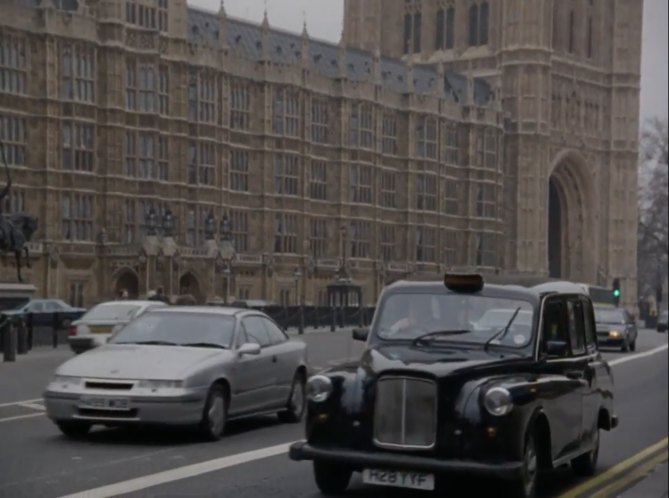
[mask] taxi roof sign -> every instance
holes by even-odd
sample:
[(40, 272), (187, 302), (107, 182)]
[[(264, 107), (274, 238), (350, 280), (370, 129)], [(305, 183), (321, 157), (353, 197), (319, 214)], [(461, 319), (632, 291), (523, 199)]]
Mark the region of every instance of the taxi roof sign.
[(444, 279), (445, 287), (454, 292), (465, 293), (473, 293), (480, 292), (484, 286), (484, 280), (482, 276), (478, 274), (450, 274), (446, 273)]

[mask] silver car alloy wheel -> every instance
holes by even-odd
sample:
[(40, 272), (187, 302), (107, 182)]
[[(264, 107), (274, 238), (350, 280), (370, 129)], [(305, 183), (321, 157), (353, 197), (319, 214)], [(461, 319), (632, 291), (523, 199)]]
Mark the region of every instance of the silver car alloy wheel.
[(208, 418), (210, 430), (213, 435), (218, 435), (222, 432), (225, 422), (225, 409), (223, 397), (219, 394), (215, 394), (212, 398), (208, 413)]
[(291, 408), (296, 415), (301, 415), (304, 409), (305, 400), (304, 393), (304, 387), (303, 383), (300, 378), (296, 379), (292, 392), (290, 403)]

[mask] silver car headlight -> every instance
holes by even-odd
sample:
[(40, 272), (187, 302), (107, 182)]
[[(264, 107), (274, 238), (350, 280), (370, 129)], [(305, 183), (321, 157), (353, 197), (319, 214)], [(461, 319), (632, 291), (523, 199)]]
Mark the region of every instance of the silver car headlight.
[(327, 377), (322, 375), (317, 375), (310, 378), (307, 384), (306, 390), (307, 392), (307, 397), (311, 402), (321, 403), (327, 400), (333, 391), (332, 381)]
[(510, 393), (507, 389), (500, 387), (494, 387), (486, 392), (483, 399), (484, 408), (492, 415), (497, 416), (504, 416), (511, 412), (513, 408), (513, 401)]
[(182, 380), (142, 380), (138, 382), (137, 387), (143, 389), (159, 390), (166, 389), (174, 389), (183, 387), (184, 383)]
[(82, 386), (83, 382), (83, 377), (66, 376), (60, 375), (55, 375), (51, 380), (51, 385), (60, 389), (76, 388)]

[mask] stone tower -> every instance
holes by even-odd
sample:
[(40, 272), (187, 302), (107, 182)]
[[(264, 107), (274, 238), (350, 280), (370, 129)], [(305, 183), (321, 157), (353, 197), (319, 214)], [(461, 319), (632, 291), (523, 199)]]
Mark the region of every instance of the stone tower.
[(370, 49), (379, 47), (383, 55), (409, 59), (416, 65), (442, 65), (445, 69), (485, 78), (496, 88), (504, 110), (504, 157), (505, 197), (501, 200), (506, 226), (505, 261), (507, 270), (610, 286), (614, 277), (623, 280), (625, 303), (633, 307), (636, 293), (637, 173), (641, 45), (643, 0), (383, 0), (383, 16), (374, 17), (381, 3), (375, 0), (346, 0), (344, 36), (347, 47)]

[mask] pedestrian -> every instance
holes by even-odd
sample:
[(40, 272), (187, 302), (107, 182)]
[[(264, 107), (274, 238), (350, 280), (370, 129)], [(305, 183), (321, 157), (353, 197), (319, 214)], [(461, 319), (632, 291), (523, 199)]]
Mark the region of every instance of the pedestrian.
[(170, 304), (170, 299), (165, 295), (164, 288), (163, 286), (159, 286), (156, 290), (155, 294), (148, 300), (155, 301), (160, 301), (167, 304)]
[(176, 306), (194, 306), (198, 303), (197, 302), (193, 295), (189, 294), (185, 294), (178, 296), (175, 303)]

